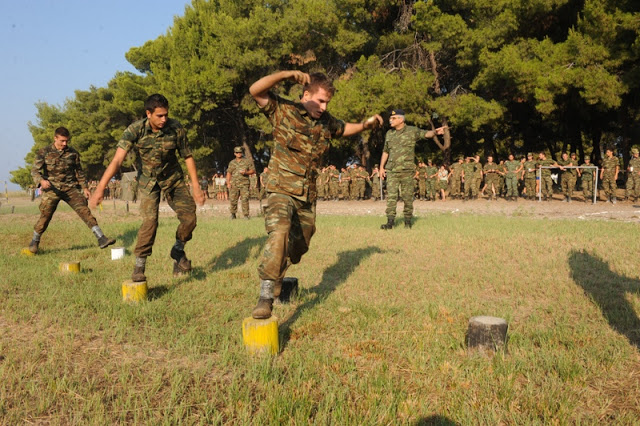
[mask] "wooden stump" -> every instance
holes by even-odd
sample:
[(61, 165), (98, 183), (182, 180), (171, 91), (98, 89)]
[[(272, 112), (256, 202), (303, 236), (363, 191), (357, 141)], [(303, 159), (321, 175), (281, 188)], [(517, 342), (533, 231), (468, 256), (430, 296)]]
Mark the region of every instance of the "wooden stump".
[(31, 257), (29, 256), (34, 256), (34, 252), (33, 254), (29, 249), (30, 248), (24, 248), (22, 249), (21, 250), (21, 255), (24, 256)]
[(251, 317), (245, 318), (242, 324), (243, 342), (248, 351), (253, 354), (264, 354), (277, 355), (279, 350), (278, 319), (274, 315), (267, 319), (255, 319)]
[(476, 349), (482, 352), (493, 352), (505, 348), (507, 335), (508, 325), (504, 319), (488, 316), (478, 316), (470, 318), (466, 337), (466, 341), (468, 349)]
[(61, 272), (68, 273), (79, 273), (81, 268), (80, 269), (80, 264), (79, 260), (74, 262), (63, 262), (59, 264), (59, 269)]
[(140, 282), (136, 282), (129, 280), (122, 283), (122, 294), (124, 302), (137, 303), (147, 299), (147, 292), (148, 290), (146, 281)]
[(293, 277), (284, 277), (280, 294), (275, 300), (276, 302), (283, 303), (288, 303), (298, 295), (298, 279)]

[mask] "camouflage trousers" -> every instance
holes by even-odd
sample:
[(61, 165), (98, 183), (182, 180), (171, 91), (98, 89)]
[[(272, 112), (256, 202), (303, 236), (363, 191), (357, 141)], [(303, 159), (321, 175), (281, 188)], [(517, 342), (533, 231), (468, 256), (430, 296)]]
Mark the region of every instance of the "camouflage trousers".
[(459, 176), (452, 176), (450, 183), (450, 195), (453, 196), (457, 196), (461, 195), (461, 177)]
[(593, 198), (593, 178), (590, 179), (584, 178), (582, 179), (581, 180), (581, 186), (585, 200), (589, 200)]
[[(147, 257), (151, 255), (152, 251), (152, 247), (155, 241), (158, 224), (158, 216), (161, 193), (160, 187), (156, 184), (149, 193), (143, 190), (140, 194), (140, 212), (143, 221), (138, 233), (136, 246), (134, 251), (135, 257)], [(163, 192), (170, 207), (176, 212), (179, 222), (175, 238), (185, 243), (192, 239), (192, 233), (196, 226), (196, 208), (195, 203), (184, 182), (181, 181), (173, 187)]]
[(567, 197), (572, 197), (573, 191), (575, 187), (576, 182), (576, 178), (574, 177), (569, 173), (566, 173), (562, 175), (561, 179), (561, 183), (562, 191), (566, 198)]
[[(494, 192), (495, 190), (495, 194), (499, 196), (500, 190), (500, 181), (499, 176), (495, 173), (490, 173), (486, 175), (485, 180), (487, 192), (487, 195), (491, 196)], [(493, 186), (493, 190), (492, 189)]]
[(353, 191), (352, 198), (355, 199), (364, 199), (366, 186), (364, 180), (357, 180), (353, 185)]
[(476, 185), (476, 179), (472, 177), (470, 177), (464, 180), (464, 194), (465, 198), (477, 197), (478, 193), (478, 189)]
[(329, 182), (329, 192), (330, 198), (335, 199), (337, 199), (339, 195), (339, 184), (337, 181), (333, 180)]
[(537, 195), (536, 192), (536, 180), (535, 176), (529, 177), (525, 176), (525, 180), (524, 178), (526, 193), (527, 197), (534, 197)]
[(543, 175), (541, 176), (540, 185), (540, 191), (542, 195), (546, 198), (549, 197), (553, 197), (553, 182), (550, 175), (547, 176)]
[(278, 280), (283, 278), (289, 266), (300, 262), (302, 256), (308, 251), (311, 238), (315, 234), (316, 203), (304, 202), (284, 194), (274, 193), (268, 193), (267, 204), (265, 208), (265, 226), (268, 236), (260, 263), (258, 267), (258, 275), (261, 280)]
[(427, 185), (426, 184), (426, 180), (421, 178), (421, 179), (418, 180), (418, 194), (421, 199), (425, 198), (426, 196), (426, 189)]
[(602, 185), (603, 190), (606, 197), (616, 197), (617, 183), (616, 185), (615, 174), (612, 173), (610, 174), (605, 173), (603, 176)]
[(232, 184), (229, 191), (230, 209), (230, 214), (236, 214), (238, 207), (238, 198), (241, 202), (242, 211), (245, 217), (249, 217), (249, 186), (245, 185), (236, 185)]
[(340, 183), (340, 198), (344, 200), (345, 200), (349, 199), (350, 195), (349, 188), (349, 183), (347, 182), (344, 182)]
[(388, 218), (395, 219), (396, 215), (396, 210), (399, 194), (404, 202), (404, 218), (411, 218), (413, 214), (413, 194), (414, 184), (413, 173), (409, 172), (389, 172), (387, 175), (387, 202), (386, 215)]
[(88, 207), (88, 202), (84, 195), (79, 188), (75, 187), (66, 190), (61, 190), (54, 188), (42, 191), (42, 198), (39, 207), (41, 214), (39, 219), (34, 227), (34, 231), (40, 234), (45, 232), (60, 201), (66, 202), (78, 215), (90, 229), (98, 224)]
[(430, 178), (426, 180), (426, 197), (430, 198), (431, 199), (435, 199), (436, 197), (436, 182), (435, 178)]
[(374, 181), (372, 184), (372, 197), (376, 200), (381, 198), (380, 185), (379, 181)]
[(517, 175), (513, 174), (509, 174), (505, 176), (506, 190), (506, 196), (509, 197), (518, 197), (518, 180)]
[(626, 190), (625, 195), (629, 198), (638, 198), (640, 195), (640, 175), (636, 172), (628, 172), (631, 174), (627, 177), (626, 186)]

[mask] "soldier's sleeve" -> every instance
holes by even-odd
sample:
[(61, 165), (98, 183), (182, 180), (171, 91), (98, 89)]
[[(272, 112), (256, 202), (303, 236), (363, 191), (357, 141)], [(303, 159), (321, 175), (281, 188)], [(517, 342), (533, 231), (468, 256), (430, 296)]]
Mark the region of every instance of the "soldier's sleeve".
[(140, 129), (139, 122), (135, 122), (127, 127), (117, 145), (117, 148), (122, 148), (128, 153), (136, 143), (140, 135)]
[(177, 142), (177, 148), (182, 158), (185, 159), (192, 156), (192, 152), (190, 148), (186, 134), (186, 130), (184, 128), (177, 120), (173, 120), (172, 123), (174, 126), (176, 131), (177, 137), (176, 144)]
[(245, 170), (248, 171), (255, 171), (255, 168), (252, 162), (248, 159), (246, 159), (246, 165)]
[(389, 142), (390, 130), (386, 132), (385, 139), (383, 150), (383, 152), (389, 153)]
[(332, 137), (340, 137), (343, 135), (345, 127), (345, 122), (336, 118), (329, 114), (328, 128), (330, 132)]
[(45, 163), (44, 158), (44, 149), (40, 149), (36, 154), (32, 168), (31, 173), (32, 178), (37, 188), (43, 178), (42, 172)]
[(276, 126), (276, 112), (280, 103), (280, 98), (276, 95), (269, 91), (268, 94), (268, 101), (266, 105), (262, 107), (259, 106), (262, 112), (267, 118), (272, 125)]
[(80, 158), (80, 154), (77, 152), (75, 152), (75, 166), (76, 176), (79, 183), (82, 188), (83, 189), (87, 189), (86, 176), (81, 164)]

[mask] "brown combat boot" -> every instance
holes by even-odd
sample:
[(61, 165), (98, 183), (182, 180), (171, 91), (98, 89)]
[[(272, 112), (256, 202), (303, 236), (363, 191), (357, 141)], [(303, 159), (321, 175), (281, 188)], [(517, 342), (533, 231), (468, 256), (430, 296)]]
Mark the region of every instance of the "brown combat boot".
[(256, 306), (252, 312), (252, 317), (255, 319), (267, 319), (271, 317), (272, 313), (272, 308), (274, 300), (274, 293), (275, 281), (271, 280), (261, 280), (260, 296), (258, 302)]
[(133, 282), (144, 282), (146, 281), (145, 270), (145, 266), (134, 266), (134, 269), (131, 277)]
[(114, 244), (116, 241), (115, 239), (107, 237), (107, 236), (104, 235), (98, 238), (98, 244), (101, 249), (103, 249), (109, 246)]
[(387, 222), (386, 224), (381, 225), (380, 229), (386, 230), (393, 229), (395, 218), (388, 217)]
[(189, 274), (192, 270), (191, 261), (186, 258), (186, 256), (184, 256), (179, 260), (181, 261), (174, 261), (173, 276), (177, 277)]

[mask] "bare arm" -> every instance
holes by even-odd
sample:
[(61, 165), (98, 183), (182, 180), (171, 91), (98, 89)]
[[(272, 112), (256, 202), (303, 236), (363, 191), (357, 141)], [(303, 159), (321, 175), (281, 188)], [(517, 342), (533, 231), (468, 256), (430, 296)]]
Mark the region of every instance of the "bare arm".
[(205, 199), (204, 194), (200, 188), (197, 175), (197, 170), (194, 158), (190, 156), (185, 159), (185, 162), (192, 186), (193, 197), (195, 201), (198, 205), (204, 205)]
[(359, 123), (346, 123), (344, 131), (342, 136), (348, 137), (363, 131), (369, 129), (375, 128), (383, 125), (383, 118), (378, 114), (376, 114)]

